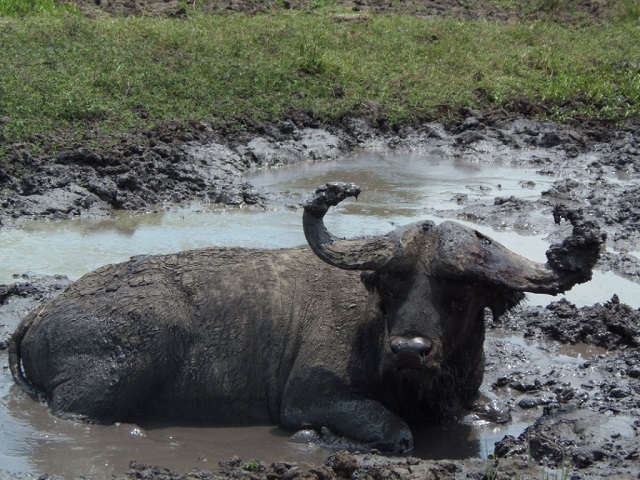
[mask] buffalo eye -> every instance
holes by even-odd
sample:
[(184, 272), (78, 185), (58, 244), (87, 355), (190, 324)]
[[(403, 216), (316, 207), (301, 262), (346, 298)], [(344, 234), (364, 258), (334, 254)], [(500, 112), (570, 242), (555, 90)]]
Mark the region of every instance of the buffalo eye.
[(402, 298), (410, 288), (410, 280), (400, 275), (380, 274), (378, 280), (377, 289), (382, 298), (388, 301), (396, 301)]
[(390, 290), (386, 289), (379, 289), (378, 292), (380, 296), (380, 300), (379, 307), (383, 313), (387, 313), (387, 307), (397, 302), (398, 301), (396, 293)]
[(395, 272), (391, 273), (378, 273), (375, 277), (375, 285), (374, 289), (378, 292), (380, 298), (379, 307), (382, 313), (386, 314), (390, 308), (403, 302), (407, 294), (411, 289), (413, 280), (410, 272)]
[(441, 290), (441, 304), (446, 311), (452, 314), (463, 314), (467, 309), (472, 296), (472, 287), (469, 285), (451, 282), (446, 282), (440, 286)]
[(379, 291), (380, 295), (386, 300), (392, 301), (397, 299), (398, 295), (398, 293), (392, 289), (386, 288), (380, 288)]
[(386, 288), (379, 288), (378, 292), (380, 296), (379, 308), (383, 314), (386, 314), (388, 310), (388, 307), (399, 302), (399, 297), (398, 293), (393, 290)]

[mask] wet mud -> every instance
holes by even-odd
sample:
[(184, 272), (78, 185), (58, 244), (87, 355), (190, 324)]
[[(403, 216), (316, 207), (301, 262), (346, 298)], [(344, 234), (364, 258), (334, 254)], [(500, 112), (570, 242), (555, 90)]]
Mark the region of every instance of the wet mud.
[(313, 116), (300, 114), (278, 124), (254, 125), (234, 132), (204, 124), (179, 124), (168, 122), (149, 131), (132, 132), (119, 138), (83, 143), (52, 135), (35, 145), (23, 144), (10, 146), (0, 173), (0, 223), (8, 227), (17, 226), (32, 218), (65, 219), (108, 216), (116, 209), (143, 211), (196, 201), (259, 209), (269, 208), (269, 192), (261, 192), (243, 178), (243, 174), (256, 169), (277, 167), (307, 161), (338, 160), (356, 148), (383, 149), (444, 155), (484, 163), (498, 162), (522, 166), (555, 179), (553, 185), (533, 201), (500, 195), (500, 190), (485, 191), (486, 201), (471, 200), (464, 194), (455, 199), (460, 208), (448, 211), (425, 207), (425, 211), (444, 218), (452, 218), (500, 229), (513, 229), (525, 234), (550, 234), (553, 224), (553, 207), (558, 204), (582, 211), (586, 218), (595, 221), (608, 236), (607, 248), (598, 267), (640, 283), (640, 261), (636, 254), (640, 248), (640, 126), (632, 122), (616, 129), (598, 124), (562, 125), (523, 118), (502, 112), (482, 112), (462, 110), (459, 121), (447, 124), (433, 123), (412, 127), (382, 128), (361, 118), (344, 119), (332, 125), (321, 125)]
[(215, 131), (207, 124), (179, 124), (168, 122), (151, 130), (128, 133), (117, 139), (94, 139), (78, 143), (58, 134), (53, 134), (42, 139), (42, 145), (20, 144), (9, 146), (0, 174), (0, 222), (16, 224), (27, 218), (71, 219), (81, 216), (109, 216), (113, 209), (141, 211), (165, 203), (173, 204), (196, 200), (233, 206), (266, 206), (266, 199), (249, 184), (241, 180), (242, 174), (251, 169), (277, 166), (298, 161), (336, 159), (347, 150), (342, 139), (321, 128), (311, 119), (304, 118), (295, 124), (289, 120), (279, 125), (255, 126), (241, 132), (232, 133), (223, 128)]
[[(2, 207), (3, 228), (18, 228), (32, 218), (68, 218), (112, 215), (114, 208), (140, 210), (204, 199), (238, 208), (269, 209), (273, 201), (287, 193), (258, 190), (242, 179), (243, 172), (309, 161), (335, 161), (357, 148), (434, 153), (475, 160), (480, 168), (489, 161), (522, 165), (555, 178), (552, 186), (533, 201), (501, 197), (499, 188), (471, 201), (461, 194), (456, 210), (438, 210), (425, 205), (425, 211), (441, 216), (530, 234), (551, 233), (554, 205), (561, 204), (578, 209), (608, 235), (607, 247), (597, 267), (640, 282), (638, 225), (640, 214), (637, 178), (640, 174), (640, 145), (637, 125), (630, 124), (618, 129), (584, 126), (579, 128), (500, 114), (468, 111), (458, 123), (436, 123), (396, 130), (381, 129), (361, 119), (352, 119), (341, 125), (323, 125), (292, 119), (279, 125), (264, 126), (227, 136), (206, 126), (165, 125), (151, 132), (132, 134), (114, 150), (82, 147), (67, 149), (55, 156), (15, 154), (12, 171), (5, 172)], [(391, 458), (369, 453), (336, 452), (324, 464), (311, 467), (287, 462), (268, 463), (236, 457), (209, 471), (173, 472), (163, 467), (133, 462), (118, 478), (319, 478), (537, 478), (553, 474), (561, 478), (640, 478), (640, 393), (640, 313), (613, 297), (608, 303), (579, 308), (564, 300), (543, 307), (522, 305), (498, 321), (487, 319), (490, 331), (485, 348), (487, 359), (483, 400), (477, 404), (477, 418), (503, 421), (526, 410), (532, 422), (519, 437), (508, 436), (489, 448), (493, 458), (430, 461), (409, 457)], [(0, 321), (3, 347), (19, 317), (66, 286), (66, 278), (25, 275), (11, 285), (0, 287)], [(582, 345), (595, 349), (573, 368), (554, 367), (552, 357), (565, 345)], [(522, 337), (534, 348), (549, 352), (550, 364), (536, 364), (529, 350), (500, 339), (501, 335)], [(121, 180), (135, 177), (133, 184)]]

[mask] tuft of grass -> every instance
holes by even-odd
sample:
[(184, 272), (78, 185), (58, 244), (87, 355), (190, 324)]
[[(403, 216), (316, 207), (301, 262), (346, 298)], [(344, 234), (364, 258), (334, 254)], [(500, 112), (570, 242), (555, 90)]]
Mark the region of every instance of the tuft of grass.
[(640, 21), (640, 0), (618, 0), (616, 7), (618, 19), (622, 21), (627, 21), (636, 22)]
[(370, 15), (357, 21), (344, 21), (329, 11), (286, 11), (252, 16), (190, 13), (186, 19), (164, 18), (88, 18), (58, 12), (0, 20), (0, 133), (8, 142), (58, 128), (91, 128), (115, 132), (171, 118), (230, 123), (248, 118), (258, 121), (276, 121), (292, 110), (312, 111), (321, 118), (336, 118), (351, 113), (374, 115), (391, 123), (420, 121), (461, 106), (492, 108), (508, 106), (514, 98), (544, 103), (557, 120), (578, 116), (616, 119), (640, 116), (640, 31), (634, 22), (618, 21), (596, 26), (564, 26), (553, 22), (503, 23), (394, 15)]
[(300, 43), (299, 51), (298, 68), (301, 73), (311, 75), (320, 75), (326, 73), (328, 69), (328, 65), (325, 59), (325, 53), (315, 40), (304, 37)]
[(256, 460), (252, 460), (245, 464), (241, 467), (245, 470), (252, 472), (258, 471), (262, 469), (262, 465)]

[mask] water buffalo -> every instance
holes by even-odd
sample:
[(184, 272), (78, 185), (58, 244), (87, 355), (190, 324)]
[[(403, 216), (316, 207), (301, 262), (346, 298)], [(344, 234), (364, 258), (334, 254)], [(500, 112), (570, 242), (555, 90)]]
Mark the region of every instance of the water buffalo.
[(145, 418), (218, 425), (279, 424), (288, 429), (326, 429), (357, 444), (395, 452), (410, 451), (413, 441), (408, 422), (443, 416), (473, 400), (483, 377), (484, 314), (487, 307), (497, 316), (518, 303), (527, 291), (555, 294), (589, 279), (604, 239), (594, 225), (559, 209), (555, 214), (572, 220), (573, 234), (547, 252), (547, 264), (529, 261), (474, 230), (447, 220), (439, 225), (424, 220), (372, 238), (338, 239), (327, 230), (322, 220), (329, 207), (361, 192), (354, 184), (332, 183), (320, 188), (304, 208), (303, 227), (310, 248), (270, 250), (231, 248), (208, 248), (169, 255), (137, 256), (122, 264), (108, 265), (82, 277), (58, 297), (32, 312), (19, 325), (9, 344), (10, 369), (16, 382), (33, 397), (47, 402), (53, 415), (93, 422), (135, 421)]

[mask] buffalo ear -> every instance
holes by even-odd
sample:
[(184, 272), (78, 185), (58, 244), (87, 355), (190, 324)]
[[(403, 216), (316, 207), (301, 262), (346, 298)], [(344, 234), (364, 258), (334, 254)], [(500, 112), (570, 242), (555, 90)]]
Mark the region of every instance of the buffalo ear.
[(374, 271), (361, 272), (360, 277), (361, 281), (364, 285), (368, 292), (375, 292), (378, 282), (379, 278), (379, 274)]
[(525, 294), (519, 291), (507, 289), (495, 293), (490, 304), (488, 306), (492, 311), (494, 320), (498, 319), (506, 312), (520, 304), (525, 298)]

